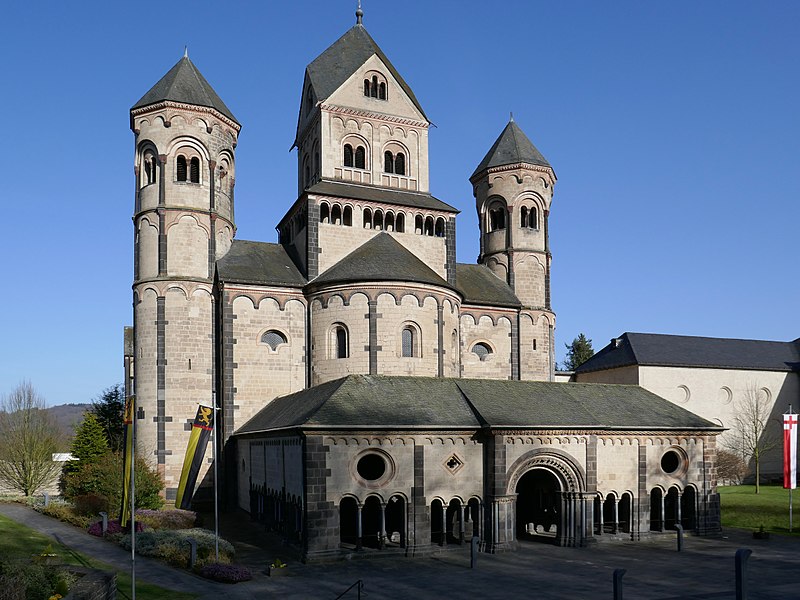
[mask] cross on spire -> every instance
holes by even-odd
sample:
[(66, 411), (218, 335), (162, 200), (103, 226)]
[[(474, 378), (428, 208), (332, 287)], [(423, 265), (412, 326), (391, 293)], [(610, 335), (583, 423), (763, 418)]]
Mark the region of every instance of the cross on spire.
[(356, 22), (357, 26), (362, 24), (363, 16), (364, 13), (361, 6), (361, 0), (358, 0), (358, 6), (355, 14), (357, 19)]

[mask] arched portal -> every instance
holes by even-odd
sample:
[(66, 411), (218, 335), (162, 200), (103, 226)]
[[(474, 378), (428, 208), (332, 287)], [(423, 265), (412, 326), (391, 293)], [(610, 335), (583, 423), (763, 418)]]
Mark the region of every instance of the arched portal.
[(434, 499), (431, 504), (430, 512), (431, 534), (431, 543), (433, 544), (444, 545), (446, 537), (444, 511), (442, 501), (438, 499)]
[(561, 490), (558, 479), (550, 471), (539, 468), (533, 468), (520, 478), (516, 488), (517, 498), (516, 508), (517, 524), (517, 537), (521, 540), (526, 539), (554, 543), (558, 535)]
[(405, 499), (399, 495), (394, 495), (389, 500), (386, 506), (385, 513), (387, 545), (393, 546), (406, 547), (406, 506)]
[(681, 501), (679, 491), (677, 487), (671, 487), (666, 495), (664, 505), (664, 528), (670, 530), (674, 529), (676, 524), (680, 523), (681, 519), (681, 510), (680, 512)]
[(619, 519), (619, 527), (620, 531), (630, 534), (633, 530), (632, 523), (632, 495), (629, 492), (623, 493), (619, 501), (618, 511)]
[(348, 545), (357, 546), (359, 541), (358, 536), (358, 506), (356, 500), (351, 497), (346, 497), (341, 500), (339, 507), (339, 519), (340, 541), (342, 545)]
[(695, 489), (690, 486), (683, 490), (683, 493), (681, 497), (682, 519), (682, 524), (685, 530), (693, 530), (697, 529), (697, 520), (696, 518), (697, 512), (696, 508), (697, 504), (697, 495)]
[(363, 546), (377, 549), (382, 546), (381, 529), (381, 515), (382, 509), (380, 499), (374, 496), (370, 496), (365, 500), (362, 511), (362, 542)]
[(603, 514), (604, 532), (615, 534), (618, 532), (618, 527), (617, 508), (618, 510), (617, 500), (614, 494), (609, 494), (603, 503)]
[(650, 531), (664, 531), (664, 497), (661, 488), (655, 487), (650, 494)]
[(456, 498), (450, 501), (447, 507), (446, 515), (447, 543), (463, 543), (465, 534), (464, 523), (464, 513), (463, 506), (460, 500)]

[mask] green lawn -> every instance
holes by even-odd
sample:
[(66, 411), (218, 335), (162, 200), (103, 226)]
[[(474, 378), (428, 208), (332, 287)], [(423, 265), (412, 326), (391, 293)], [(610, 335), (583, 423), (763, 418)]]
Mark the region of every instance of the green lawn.
[[(109, 571), (115, 571), (114, 567), (105, 563), (89, 558), (66, 547), (37, 532), (0, 514), (0, 556), (9, 559), (27, 558), (33, 554), (39, 554), (50, 543), (52, 551), (62, 557), (65, 563), (73, 565), (79, 565)], [(167, 598), (178, 600), (189, 600), (197, 597), (192, 594), (177, 592), (139, 581), (136, 583), (136, 594), (137, 600), (156, 600)], [(130, 598), (131, 580), (129, 572), (117, 571), (118, 598)]]
[[(762, 524), (766, 531), (784, 534), (789, 534), (789, 491), (780, 486), (760, 486), (760, 494), (755, 494), (755, 485), (742, 485), (738, 486), (720, 486), (718, 490), (720, 494), (722, 523), (722, 527), (730, 527), (757, 530)], [(800, 489), (795, 489), (793, 493), (793, 529), (792, 534), (800, 534)]]

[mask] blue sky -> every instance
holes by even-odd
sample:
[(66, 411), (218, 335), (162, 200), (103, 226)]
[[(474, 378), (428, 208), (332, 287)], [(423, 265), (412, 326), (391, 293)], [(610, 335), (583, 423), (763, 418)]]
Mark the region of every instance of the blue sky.
[[(457, 249), (460, 262), (474, 262), (478, 252), (477, 219), (468, 178), (507, 122), (509, 112), (555, 168), (558, 177), (550, 223), (559, 362), (566, 342), (584, 331), (598, 349), (624, 331), (785, 340), (798, 338), (797, 232), (800, 221), (800, 79), (799, 2), (589, 2), (364, 0), (365, 26), (412, 87), (435, 126), (430, 133), (431, 188), (434, 195), (459, 208)], [(88, 401), (122, 378), (122, 327), (131, 321), (133, 170), (133, 136), (127, 110), (180, 58), (187, 43), (191, 58), (244, 126), (237, 151), (237, 238), (276, 242), (275, 225), (296, 196), (292, 142), (305, 65), (354, 24), (355, 1), (295, 0), (291, 2), (11, 3), (4, 8), (0, 47), (4, 60), (0, 194), (7, 223), (1, 236), (2, 276), (0, 303), (0, 395), (28, 378), (51, 404)]]

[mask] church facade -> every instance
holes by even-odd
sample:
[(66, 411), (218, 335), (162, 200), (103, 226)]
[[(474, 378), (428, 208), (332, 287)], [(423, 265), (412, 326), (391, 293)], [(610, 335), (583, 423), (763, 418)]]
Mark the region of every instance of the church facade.
[(363, 26), (359, 10), (357, 24), (306, 67), (296, 133), (298, 195), (277, 226), (278, 243), (236, 240), (234, 212), (235, 152), (241, 125), (187, 56), (181, 59), (130, 111), (136, 143), (134, 322), (130, 359), (137, 402), (137, 451), (153, 460), (165, 480), (167, 499), (175, 498), (190, 423), (199, 404), (217, 403), (222, 468), (230, 500), (296, 542), (309, 560), (372, 547), (414, 555), (478, 534), (487, 550), (513, 549), (520, 537), (547, 536), (564, 545), (580, 545), (603, 533), (637, 538), (680, 522), (701, 533), (719, 528), (714, 462), (717, 426), (638, 387), (555, 384), (548, 228), (556, 176), (551, 166), (514, 121), (510, 121), (471, 176), (480, 226), (480, 254), (476, 265), (455, 262), (456, 209), (431, 194), (428, 179), (428, 119), (419, 100)]

